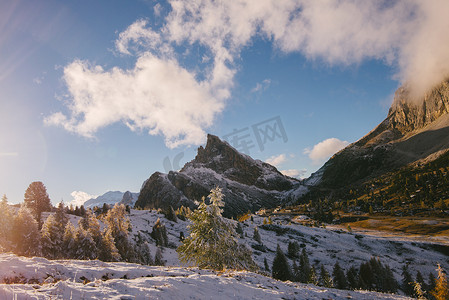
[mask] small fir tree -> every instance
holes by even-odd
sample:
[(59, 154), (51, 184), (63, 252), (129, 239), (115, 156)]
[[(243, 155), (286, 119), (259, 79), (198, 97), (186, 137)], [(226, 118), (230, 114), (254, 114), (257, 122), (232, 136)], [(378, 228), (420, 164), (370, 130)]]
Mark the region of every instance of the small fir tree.
[(254, 228), (253, 239), (260, 244), (262, 244), (262, 242), (260, 234), (257, 226), (255, 227)]
[(299, 269), (300, 273), (299, 277), (299, 281), (303, 283), (310, 283), (311, 281), (311, 269), (308, 256), (306, 251), (304, 247), (300, 256), (299, 262)]
[(158, 247), (156, 251), (155, 257), (154, 260), (154, 264), (157, 266), (164, 266), (165, 264), (165, 262), (163, 258), (162, 252), (160, 247)]
[(357, 269), (353, 266), (351, 266), (347, 271), (346, 276), (348, 284), (349, 289), (354, 290), (358, 288), (358, 276)]
[(299, 254), (300, 247), (298, 242), (296, 241), (289, 241), (288, 246), (288, 253), (289, 257), (293, 258), (297, 258), (299, 257), (298, 253)]
[(286, 257), (278, 244), (277, 246), (276, 255), (273, 262), (272, 269), (272, 277), (276, 279), (284, 281), (292, 279), (291, 278), (291, 271)]
[(76, 247), (77, 247), (75, 239), (76, 234), (76, 230), (72, 223), (70, 222), (69, 221), (66, 225), (63, 237), (62, 245), (63, 251), (63, 257), (69, 259), (75, 258), (76, 252)]
[(129, 219), (126, 215), (126, 210), (124, 204), (116, 204), (113, 208), (108, 211), (104, 219), (104, 222), (113, 239), (119, 254), (122, 261), (127, 261), (134, 253), (132, 246), (128, 239), (128, 235), (131, 228), (131, 225)]
[(270, 268), (267, 260), (265, 256), (264, 261), (264, 267), (265, 271), (269, 272), (270, 270)]
[(228, 220), (222, 217), (222, 208), (224, 206), (222, 190), (218, 187), (210, 191), (210, 204), (206, 205), (204, 197), (195, 211), (189, 215), (189, 219), (193, 222), (188, 226), (190, 234), (177, 249), (178, 254), (181, 262), (186, 263), (193, 263), (201, 268), (209, 268), (217, 270), (221, 270), (224, 268), (256, 270), (256, 265), (252, 259), (250, 250), (246, 247), (238, 243), (237, 236), (234, 225)]
[(321, 265), (320, 272), (320, 279), (319, 281), (321, 286), (323, 286), (327, 288), (332, 288), (333, 286), (333, 282), (331, 277), (329, 273), (324, 266), (325, 265)]
[(151, 233), (151, 237), (155, 239), (156, 243), (157, 246), (166, 247), (168, 244), (168, 240), (167, 233), (165, 225), (161, 222), (159, 218), (158, 218), (153, 227), (153, 229)]
[(38, 225), (31, 212), (26, 205), (22, 204), (17, 214), (14, 218), (12, 231), (12, 235), (15, 252), (16, 254), (26, 256), (32, 256), (40, 254), (40, 234), (38, 229)]
[(3, 195), (2, 199), (0, 202), (0, 251), (7, 251), (12, 250), (11, 239), (11, 229), (13, 226), (13, 216), (8, 204), (8, 201), (6, 195)]
[(46, 220), (43, 225), (41, 231), (41, 235), (42, 255), (47, 258), (52, 259), (56, 259), (61, 257), (63, 252), (62, 245), (62, 238), (64, 233), (57, 223), (56, 219), (54, 215), (50, 215)]
[(404, 266), (402, 270), (402, 290), (406, 295), (411, 296), (414, 294), (414, 286), (412, 277), (408, 269), (408, 266)]
[(333, 280), (334, 284), (337, 289), (346, 289), (348, 284), (347, 285), (347, 280), (344, 272), (337, 261), (334, 266), (332, 276), (333, 274)]

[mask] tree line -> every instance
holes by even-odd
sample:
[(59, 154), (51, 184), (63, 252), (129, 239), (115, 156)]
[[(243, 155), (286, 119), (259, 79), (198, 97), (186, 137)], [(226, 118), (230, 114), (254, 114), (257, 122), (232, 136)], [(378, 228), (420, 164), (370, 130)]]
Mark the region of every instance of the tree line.
[[(300, 255), (298, 242), (290, 242), (288, 246), (288, 253), (286, 256), (278, 244), (277, 248), (276, 255), (273, 261), (272, 268), (272, 277), (283, 281), (288, 280), (305, 283), (309, 283), (320, 286), (331, 288), (355, 290), (366, 290), (390, 293), (397, 293), (400, 289), (405, 295), (422, 299), (449, 299), (449, 287), (445, 273), (439, 264), (437, 270), (437, 278), (430, 272), (427, 282), (419, 270), (414, 278), (406, 265), (402, 269), (402, 281), (398, 282), (394, 277), (393, 272), (389, 266), (382, 263), (378, 258), (372, 257), (369, 261), (362, 263), (358, 266), (351, 266), (345, 272), (337, 260), (333, 267), (331, 274), (323, 264), (317, 273), (315, 266), (311, 266), (306, 250), (303, 248)], [(292, 266), (288, 263), (287, 256), (294, 260)], [(268, 265), (265, 266), (268, 272)]]

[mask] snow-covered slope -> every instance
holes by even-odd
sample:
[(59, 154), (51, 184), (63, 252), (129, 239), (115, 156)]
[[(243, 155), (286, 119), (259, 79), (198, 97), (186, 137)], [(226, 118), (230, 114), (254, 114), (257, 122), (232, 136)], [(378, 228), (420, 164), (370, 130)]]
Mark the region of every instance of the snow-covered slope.
[[(435, 270), (438, 262), (445, 270), (449, 270), (449, 257), (443, 252), (448, 250), (447, 241), (439, 240), (398, 237), (390, 237), (384, 236), (380, 233), (371, 235), (359, 233), (352, 233), (345, 230), (333, 228), (320, 228), (303, 226), (294, 222), (290, 216), (272, 216), (273, 225), (263, 225), (264, 218), (253, 214), (252, 219), (245, 220), (242, 227), (244, 232), (243, 237), (239, 239), (240, 243), (246, 244), (253, 250), (253, 258), (259, 267), (264, 271), (264, 258), (268, 262), (270, 269), (275, 256), (277, 244), (286, 254), (289, 242), (297, 241), (301, 247), (306, 249), (311, 263), (317, 270), (322, 264), (330, 272), (337, 261), (346, 271), (351, 266), (359, 267), (363, 263), (374, 257), (379, 258), (381, 262), (389, 266), (392, 270), (397, 280), (401, 280), (402, 267), (408, 265), (411, 273), (415, 276), (418, 270), (426, 276), (430, 273), (436, 275)], [(150, 236), (154, 224), (159, 217), (167, 229), (169, 247), (164, 248), (163, 257), (167, 265), (178, 266), (180, 265), (176, 251), (176, 247), (180, 245), (179, 236), (181, 231), (186, 237), (188, 233), (188, 221), (179, 220), (175, 222), (165, 219), (164, 215), (150, 210), (131, 210), (130, 219), (133, 227), (131, 235), (137, 238), (138, 233), (150, 242), (151, 252), (154, 256), (156, 249), (155, 242)], [(263, 246), (262, 248), (253, 238), (254, 228), (258, 227)], [(288, 258), (291, 266), (294, 260)]]
[[(20, 257), (10, 254), (0, 254), (0, 299), (385, 299), (408, 299), (401, 296), (361, 291), (348, 291), (329, 289), (308, 285), (278, 281), (262, 275), (249, 272), (230, 272), (220, 273), (194, 268), (145, 266), (127, 263), (106, 263), (98, 261), (87, 261), (65, 260), (51, 261), (41, 258), (28, 258)], [(21, 284), (3, 284), (7, 280), (15, 280)]]
[[(94, 208), (92, 207), (97, 206), (101, 207), (105, 203), (109, 205), (113, 205), (117, 203), (122, 202), (122, 200), (126, 200), (128, 202), (124, 204), (128, 204), (132, 206), (133, 206), (136, 201), (138, 197), (139, 193), (124, 192), (116, 191), (108, 191), (106, 193), (95, 198), (90, 199), (85, 202), (84, 205), (87, 208)], [(125, 197), (126, 199), (123, 198)]]

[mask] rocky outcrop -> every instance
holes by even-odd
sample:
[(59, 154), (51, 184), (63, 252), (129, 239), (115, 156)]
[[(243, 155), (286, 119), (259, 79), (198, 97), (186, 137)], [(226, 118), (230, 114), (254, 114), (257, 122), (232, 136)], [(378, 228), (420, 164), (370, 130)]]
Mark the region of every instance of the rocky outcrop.
[(396, 91), (394, 100), (386, 119), (373, 130), (360, 140), (350, 145), (333, 156), (316, 174), (311, 176), (309, 182), (313, 182), (316, 187), (333, 189), (346, 187), (356, 184), (397, 169), (408, 164), (431, 158), (437, 158), (439, 153), (444, 153), (449, 147), (449, 82), (444, 82), (420, 100), (410, 100), (408, 90), (403, 87)]
[(188, 163), (178, 172), (170, 172), (166, 174), (156, 172), (143, 184), (136, 207), (143, 208), (156, 208), (167, 209), (171, 206), (175, 209), (182, 205), (194, 208), (196, 201), (208, 195), (211, 189), (217, 186), (221, 187), (225, 196), (224, 216), (232, 217), (251, 211), (255, 211), (263, 207), (267, 208), (274, 207), (282, 203), (294, 186), (300, 184), (297, 180), (284, 176), (275, 167), (240, 153), (226, 142), (222, 141), (216, 136), (208, 135), (206, 147), (200, 147), (194, 160)]

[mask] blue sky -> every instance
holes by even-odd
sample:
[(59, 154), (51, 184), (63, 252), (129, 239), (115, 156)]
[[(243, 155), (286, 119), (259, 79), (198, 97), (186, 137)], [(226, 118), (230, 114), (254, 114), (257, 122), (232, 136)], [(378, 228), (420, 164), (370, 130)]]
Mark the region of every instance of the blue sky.
[[(243, 128), (254, 146), (249, 153), (252, 157), (276, 164), (279, 170), (298, 177), (306, 177), (319, 168), (331, 154), (365, 135), (386, 117), (395, 89), (405, 81), (413, 86), (415, 95), (420, 95), (448, 75), (447, 17), (437, 17), (449, 10), (445, 1), (404, 1), (384, 2), (287, 0), (283, 1), (160, 1), (39, 1), (21, 0), (0, 3), (0, 194), (6, 194), (11, 203), (22, 203), (25, 190), (32, 181), (43, 181), (54, 203), (102, 194), (108, 190), (139, 191), (142, 183), (155, 171), (167, 172), (167, 162), (176, 170), (174, 159), (178, 154), (179, 166), (194, 158), (197, 146), (205, 144), (206, 132), (223, 137)], [(274, 118), (285, 129), (284, 137), (266, 141), (262, 150), (257, 143), (251, 126)]]

